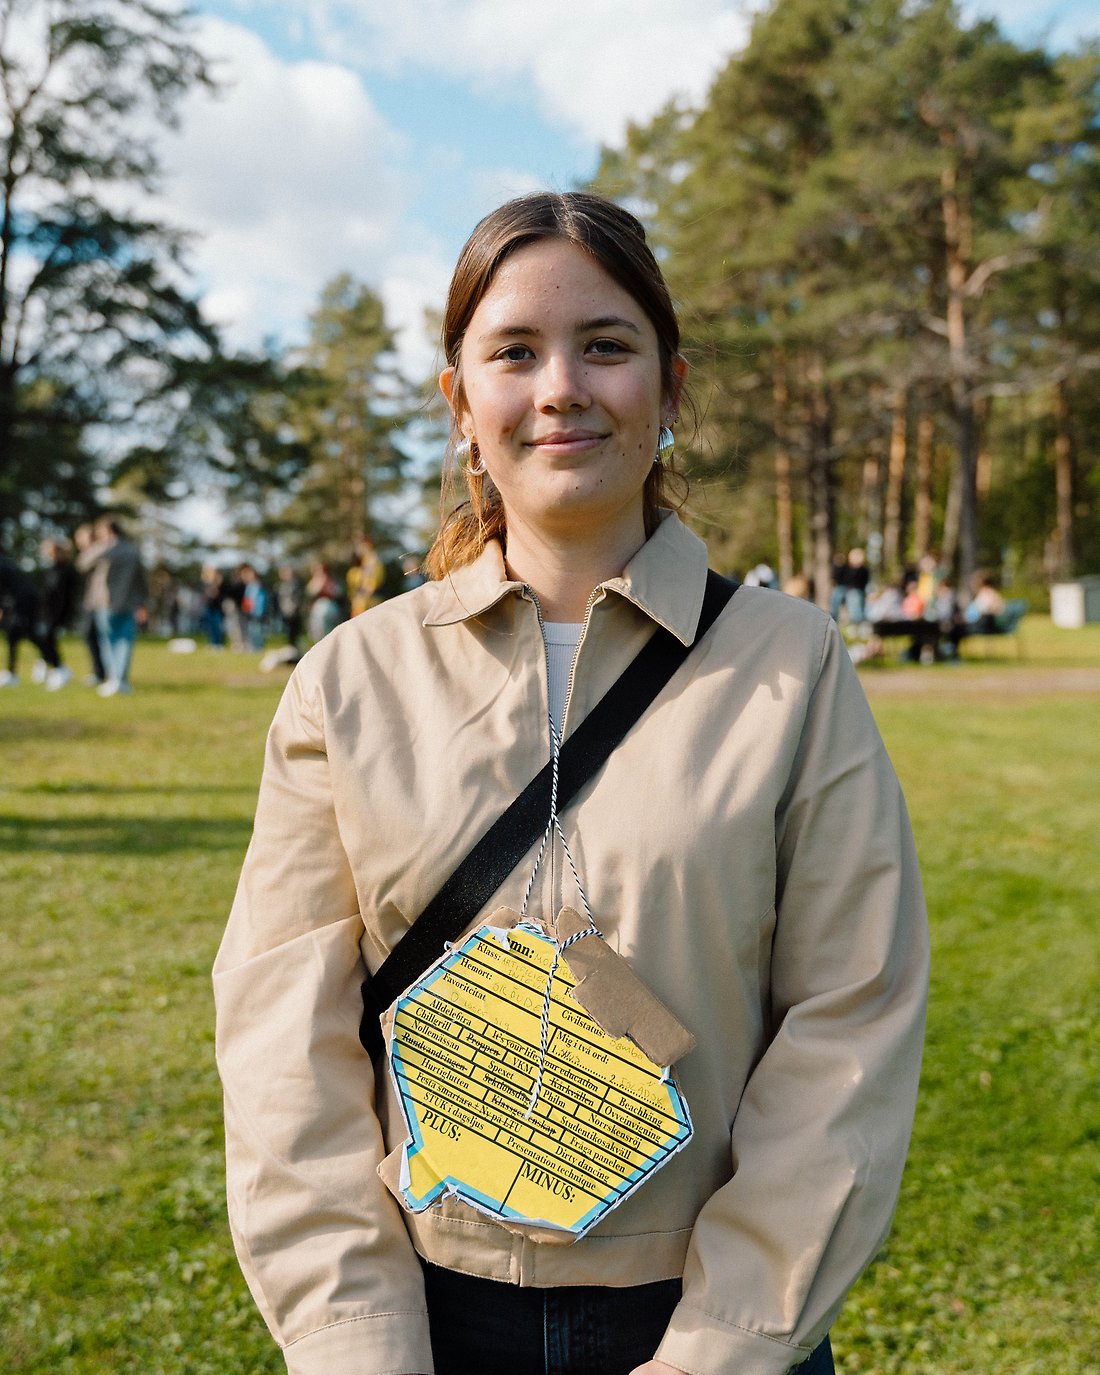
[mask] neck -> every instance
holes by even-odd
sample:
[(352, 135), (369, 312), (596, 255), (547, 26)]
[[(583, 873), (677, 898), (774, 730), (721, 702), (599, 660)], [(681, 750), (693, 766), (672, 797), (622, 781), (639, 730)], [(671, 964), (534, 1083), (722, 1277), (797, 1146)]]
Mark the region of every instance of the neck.
[(506, 564), (509, 576), (530, 586), (538, 598), (544, 621), (578, 623), (584, 619), (589, 598), (597, 585), (619, 575), (646, 539), (640, 512), (637, 520), (615, 532), (604, 530), (588, 538), (575, 536), (561, 539), (511, 521), (508, 526)]

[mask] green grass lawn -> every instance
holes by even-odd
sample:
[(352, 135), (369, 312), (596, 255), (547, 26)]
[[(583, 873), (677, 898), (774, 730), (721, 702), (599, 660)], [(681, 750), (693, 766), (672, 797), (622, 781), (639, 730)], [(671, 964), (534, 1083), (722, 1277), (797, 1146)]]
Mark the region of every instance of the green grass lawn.
[[(0, 995), (0, 1368), (15, 1373), (139, 1372), (143, 1375), (243, 1375), (283, 1369), (238, 1275), (224, 1219), (219, 1091), (214, 1065), (209, 971), (248, 836), (264, 737), (283, 677), (259, 675), (254, 656), (177, 655), (144, 643), (137, 651), (134, 698), (104, 700), (74, 685), (55, 695), (29, 685), (0, 694), (0, 956), (5, 975)], [(1100, 627), (1064, 633), (1030, 617), (1022, 669), (1000, 648), (1004, 690), (875, 693), (871, 700), (910, 799), (934, 925), (934, 984), (921, 1104), (896, 1226), (882, 1258), (855, 1290), (833, 1336), (841, 1371), (1003, 1375), (1100, 1375), (1100, 1038), (1099, 883), (1100, 699), (1084, 693), (1049, 694), (1031, 681), (1037, 669), (1100, 668)], [(990, 670), (990, 661), (929, 668), (924, 683), (965, 685)]]

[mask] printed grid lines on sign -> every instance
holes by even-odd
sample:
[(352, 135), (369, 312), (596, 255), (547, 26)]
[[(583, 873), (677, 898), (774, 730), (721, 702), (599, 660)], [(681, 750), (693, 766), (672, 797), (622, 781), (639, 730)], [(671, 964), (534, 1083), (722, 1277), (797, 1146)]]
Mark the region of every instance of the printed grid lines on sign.
[(539, 1061), (539, 1016), (554, 949), (547, 938), (524, 927), (507, 933), (484, 927), (447, 955), (399, 1000), (394, 1021), (392, 1068), (410, 1135), (404, 1158), (402, 1197), (417, 1212), (447, 1192), (498, 1218), (582, 1234), (691, 1138), (690, 1118), (675, 1085), (628, 1040), (611, 1040), (568, 995), (573, 982), (564, 963), (554, 977), (547, 1054), (535, 1110), (526, 1116)]

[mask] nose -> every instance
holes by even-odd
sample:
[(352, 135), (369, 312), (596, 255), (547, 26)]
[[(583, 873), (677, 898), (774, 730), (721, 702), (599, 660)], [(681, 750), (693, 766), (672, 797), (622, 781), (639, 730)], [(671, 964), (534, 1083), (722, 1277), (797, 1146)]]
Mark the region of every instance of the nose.
[(539, 372), (537, 402), (538, 409), (544, 412), (562, 412), (584, 410), (589, 406), (591, 399), (583, 360), (570, 352), (554, 351), (545, 356)]

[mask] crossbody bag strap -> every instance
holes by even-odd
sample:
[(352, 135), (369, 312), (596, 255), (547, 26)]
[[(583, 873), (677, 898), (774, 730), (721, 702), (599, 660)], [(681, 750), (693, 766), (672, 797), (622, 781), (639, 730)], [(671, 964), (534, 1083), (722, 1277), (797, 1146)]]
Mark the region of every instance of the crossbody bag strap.
[[(379, 1018), (391, 1004), (471, 923), (544, 831), (551, 804), (552, 766), (549, 762), (483, 835), (440, 888), (376, 972), (365, 980), (362, 987), (364, 1009), (360, 1027), (360, 1043), (375, 1058), (383, 1048)], [(595, 774), (652, 703), (722, 611), (740, 584), (708, 570), (703, 602), (695, 637), (688, 646), (659, 625), (633, 660), (564, 743), (559, 752), (558, 808), (560, 812)]]

